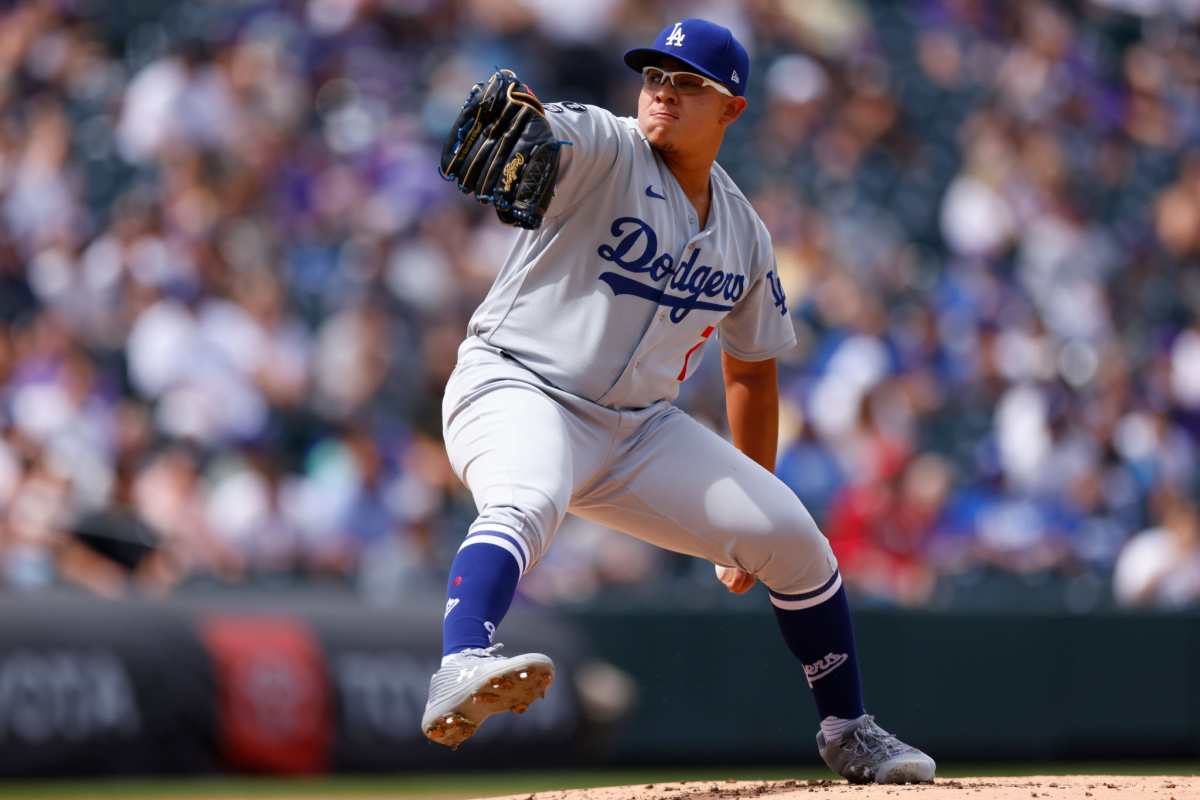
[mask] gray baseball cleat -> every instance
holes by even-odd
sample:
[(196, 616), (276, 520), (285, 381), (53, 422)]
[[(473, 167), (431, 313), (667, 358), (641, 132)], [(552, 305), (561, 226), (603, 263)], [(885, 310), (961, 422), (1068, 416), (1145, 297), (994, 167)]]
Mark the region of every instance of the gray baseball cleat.
[(454, 748), (472, 735), (486, 718), (496, 713), (511, 711), (523, 713), (533, 701), (543, 696), (553, 680), (555, 668), (550, 658), (536, 653), (507, 658), (494, 654), (504, 645), (496, 644), (488, 648), (469, 649), (445, 658), (440, 669), (432, 676), (428, 703), (422, 721), (422, 730), (429, 739)]
[(933, 781), (936, 765), (934, 760), (921, 751), (904, 743), (875, 724), (873, 716), (863, 715), (849, 724), (838, 741), (828, 743), (822, 731), (816, 737), (820, 754), (828, 766), (851, 783), (867, 783), (874, 782), (882, 784), (911, 783), (924, 783)]

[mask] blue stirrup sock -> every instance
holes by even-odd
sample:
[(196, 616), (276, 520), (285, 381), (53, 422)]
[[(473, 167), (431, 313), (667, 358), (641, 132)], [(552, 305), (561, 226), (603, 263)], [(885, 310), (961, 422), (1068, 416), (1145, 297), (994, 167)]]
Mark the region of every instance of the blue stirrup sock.
[(525, 544), (508, 532), (480, 529), (470, 533), (457, 554), (449, 573), (446, 606), (443, 625), (443, 658), (470, 648), (486, 648), (491, 646), (497, 628), (509, 609), (520, 577), (525, 570), (527, 556)]
[(788, 596), (770, 590), (773, 608), (785, 642), (790, 650), (801, 662), (814, 697), (820, 719), (853, 720), (865, 714), (851, 615), (839, 571), (823, 585), (811, 591)]

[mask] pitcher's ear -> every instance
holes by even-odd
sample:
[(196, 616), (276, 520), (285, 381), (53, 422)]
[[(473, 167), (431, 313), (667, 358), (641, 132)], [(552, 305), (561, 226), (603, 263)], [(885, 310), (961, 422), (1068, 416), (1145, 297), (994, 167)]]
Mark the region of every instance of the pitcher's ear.
[(720, 122), (721, 125), (728, 125), (735, 121), (746, 108), (747, 103), (744, 97), (734, 97), (727, 100)]

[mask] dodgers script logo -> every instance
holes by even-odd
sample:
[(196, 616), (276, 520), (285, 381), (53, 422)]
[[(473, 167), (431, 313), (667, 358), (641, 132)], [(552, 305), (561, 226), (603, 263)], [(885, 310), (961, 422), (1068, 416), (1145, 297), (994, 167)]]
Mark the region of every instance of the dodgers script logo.
[[(656, 233), (650, 225), (637, 217), (621, 217), (612, 222), (611, 235), (620, 239), (615, 246), (601, 245), (597, 251), (600, 257), (631, 273), (648, 273), (651, 280), (657, 283), (669, 274), (673, 275), (666, 287), (660, 289), (616, 272), (604, 272), (598, 278), (611, 288), (615, 296), (627, 294), (634, 295), (671, 308), (670, 318), (673, 323), (680, 323), (693, 309), (728, 312), (744, 293), (745, 277), (706, 266), (695, 266), (701, 249), (694, 248), (688, 261), (675, 265), (669, 253), (658, 254)], [(723, 298), (727, 303), (710, 302), (702, 298)], [(666, 294), (668, 288), (685, 296)]]

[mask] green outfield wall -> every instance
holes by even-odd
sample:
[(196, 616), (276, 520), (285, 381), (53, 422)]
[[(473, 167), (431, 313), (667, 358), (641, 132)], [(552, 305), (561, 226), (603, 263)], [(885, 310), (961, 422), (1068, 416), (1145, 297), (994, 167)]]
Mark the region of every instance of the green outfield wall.
[[(439, 662), (442, 603), (430, 597), (387, 608), (365, 606), (350, 592), (193, 592), (158, 601), (107, 601), (68, 592), (48, 597), (0, 597), (0, 777), (228, 772), (279, 774), (493, 768), (532, 769), (588, 765), (817, 763), (815, 713), (803, 672), (782, 644), (764, 596), (710, 597), (703, 610), (623, 597), (623, 602), (556, 612), (518, 603), (500, 630), (508, 652), (540, 651), (553, 656), (558, 668), (553, 689), (524, 715), (498, 715), (456, 753), (425, 740), (419, 729), (430, 675)], [(859, 608), (855, 614), (868, 708), (887, 727), (943, 762), (1200, 758), (1200, 615), (919, 613)]]
[[(1136, 758), (1195, 758), (1200, 755), (1200, 614), (1105, 613), (1096, 615), (940, 613), (858, 609), (855, 618), (866, 705), (882, 726), (945, 761)], [(641, 693), (634, 711), (615, 735), (611, 759), (626, 763), (815, 760), (816, 713), (804, 675), (782, 642), (771, 611), (594, 611), (573, 613), (571, 618), (597, 653), (632, 675)]]

